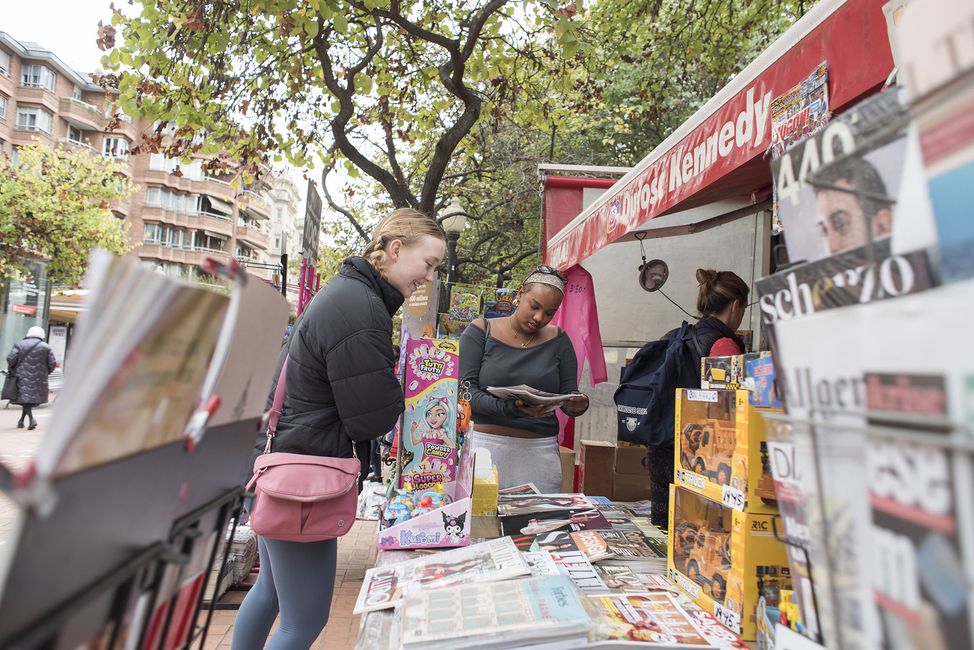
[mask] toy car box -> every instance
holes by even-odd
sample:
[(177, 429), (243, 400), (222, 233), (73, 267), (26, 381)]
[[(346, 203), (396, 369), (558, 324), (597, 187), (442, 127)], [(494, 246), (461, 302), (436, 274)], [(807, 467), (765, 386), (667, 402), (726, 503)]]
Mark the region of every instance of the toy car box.
[(748, 392), (744, 390), (698, 390), (676, 389), (674, 483), (737, 510), (760, 513), (776, 513), (774, 488), (767, 456), (764, 419), (756, 409), (748, 405)]
[(701, 362), (701, 389), (736, 389), (740, 387), (744, 378), (744, 368), (743, 355), (734, 355), (732, 356), (724, 356), (702, 357)]
[(720, 622), (745, 640), (755, 640), (757, 630), (756, 610), (759, 597), (763, 597), (771, 607), (777, 606), (780, 591), (791, 589), (791, 580), (784, 544), (775, 538), (772, 520), (776, 515), (747, 513), (729, 509), (700, 495), (672, 484), (670, 488), (667, 573), (670, 580), (688, 594), (700, 607), (714, 615)]
[(744, 371), (744, 376), (741, 387), (748, 390), (750, 405), (755, 407), (778, 408), (783, 407), (777, 381), (776, 370), (773, 357), (769, 351), (743, 355)]

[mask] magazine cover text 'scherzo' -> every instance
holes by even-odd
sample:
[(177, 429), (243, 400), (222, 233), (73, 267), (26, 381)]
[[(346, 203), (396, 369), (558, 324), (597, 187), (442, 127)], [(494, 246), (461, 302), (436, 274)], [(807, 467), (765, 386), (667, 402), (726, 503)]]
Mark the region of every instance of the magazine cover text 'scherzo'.
[(371, 568), (367, 571), (353, 612), (357, 614), (393, 607), (408, 593), (414, 590), (460, 584), (501, 580), (527, 575), (531, 572), (510, 537), (504, 537), (465, 547), (442, 552), (387, 566)]

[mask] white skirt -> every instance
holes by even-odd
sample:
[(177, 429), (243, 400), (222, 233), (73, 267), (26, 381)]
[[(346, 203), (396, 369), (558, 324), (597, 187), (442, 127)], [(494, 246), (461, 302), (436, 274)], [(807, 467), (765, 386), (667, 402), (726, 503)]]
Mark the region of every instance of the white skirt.
[(542, 494), (561, 493), (562, 478), (561, 463), (558, 447), (557, 436), (538, 438), (521, 438), (485, 433), (473, 430), (471, 439), (474, 448), (485, 448), (490, 452), (492, 461), (497, 468), (499, 489), (504, 489), (532, 482)]

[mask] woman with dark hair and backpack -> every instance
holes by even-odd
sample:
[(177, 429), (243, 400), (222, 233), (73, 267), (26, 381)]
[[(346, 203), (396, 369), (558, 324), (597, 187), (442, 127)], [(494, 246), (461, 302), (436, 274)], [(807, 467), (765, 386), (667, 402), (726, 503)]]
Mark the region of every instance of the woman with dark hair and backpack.
[[(726, 356), (744, 353), (744, 344), (734, 331), (739, 328), (748, 304), (749, 287), (745, 281), (733, 272), (697, 269), (696, 276), (698, 283), (697, 311), (702, 315), (694, 327), (692, 355), (696, 360), (693, 379), (680, 382), (675, 388), (700, 389), (700, 358), (710, 356)], [(674, 476), (675, 449), (671, 421), (670, 428), (671, 434), (668, 443), (653, 449), (648, 465), (653, 505), (652, 520), (655, 525), (668, 526), (669, 484), (673, 482)]]
[[(347, 258), (338, 274), (321, 289), (302, 314), (279, 361), (276, 378), (287, 353), (283, 405), (270, 451), (351, 459), (355, 442), (368, 442), (388, 432), (404, 409), (403, 392), (393, 368), (392, 319), (408, 296), (433, 278), (446, 252), (446, 235), (432, 219), (415, 210), (403, 208), (390, 213), (381, 221), (362, 255)], [(231, 647), (235, 650), (256, 650), (263, 647), (272, 625), (280, 612), (280, 626), (266, 647), (275, 650), (305, 650), (311, 647), (328, 620), (336, 573), (337, 539), (311, 542), (288, 541), (259, 537), (260, 572), (257, 582), (245, 598), (237, 615)]]
[(701, 356), (731, 356), (745, 353), (744, 344), (735, 332), (739, 328), (748, 305), (749, 288), (746, 282), (733, 272), (697, 269), (696, 278), (699, 284), (697, 304), (697, 309), (702, 317), (695, 327)]
[(25, 427), (25, 419), (29, 420), (28, 429), (33, 430), (38, 426), (33, 414), (33, 407), (48, 402), (49, 390), (48, 376), (56, 369), (56, 358), (51, 347), (44, 342), (45, 332), (41, 327), (34, 326), (29, 329), (25, 338), (15, 344), (7, 355), (8, 373), (16, 373), (17, 397), (12, 402), (22, 406), (22, 414), (17, 424), (18, 429)]

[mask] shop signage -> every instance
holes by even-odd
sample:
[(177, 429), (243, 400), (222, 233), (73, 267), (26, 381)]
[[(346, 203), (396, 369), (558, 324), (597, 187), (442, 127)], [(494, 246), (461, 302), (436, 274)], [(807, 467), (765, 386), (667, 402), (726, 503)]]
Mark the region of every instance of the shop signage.
[[(681, 137), (679, 131), (657, 149), (586, 211), (547, 242), (546, 262), (560, 268), (567, 268), (657, 216), (663, 214), (748, 162), (765, 155), (770, 145), (770, 101), (803, 80), (811, 68), (828, 60), (831, 81), (830, 96), (833, 107), (839, 108), (882, 83), (892, 67), (892, 58), (888, 48), (879, 48), (861, 34), (885, 31), (885, 21), (881, 8), (883, 1), (869, 0), (861, 3), (847, 3), (837, 9), (795, 43), (759, 72), (739, 84), (740, 90), (718, 104), (687, 133)], [(768, 172), (767, 185), (772, 182)]]
[(29, 316), (35, 316), (37, 311), (37, 307), (32, 305), (12, 304), (12, 312)]

